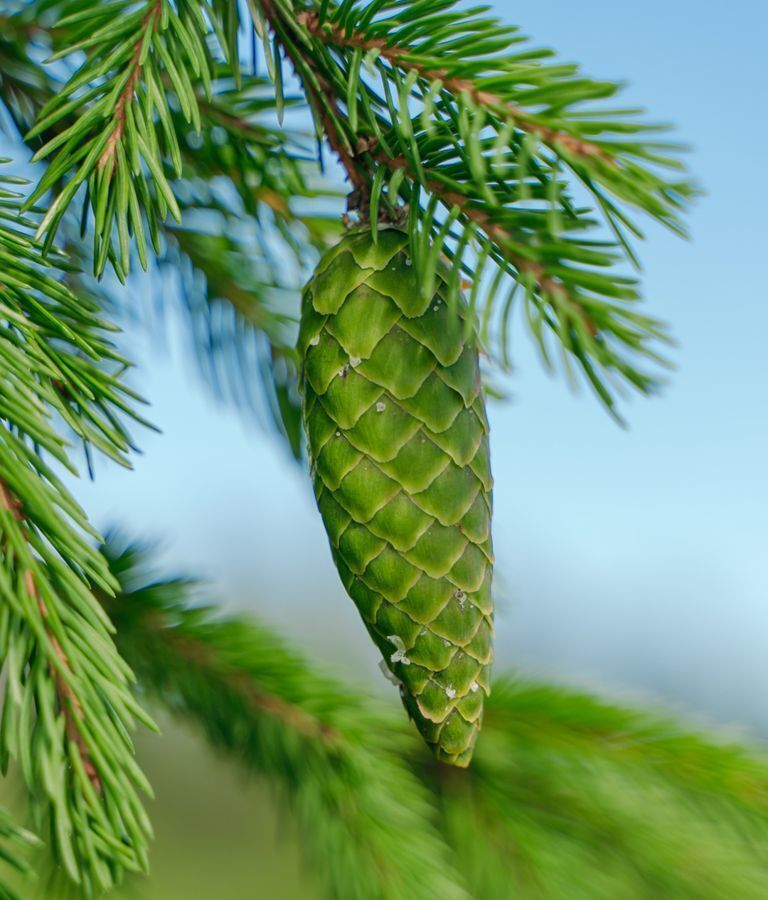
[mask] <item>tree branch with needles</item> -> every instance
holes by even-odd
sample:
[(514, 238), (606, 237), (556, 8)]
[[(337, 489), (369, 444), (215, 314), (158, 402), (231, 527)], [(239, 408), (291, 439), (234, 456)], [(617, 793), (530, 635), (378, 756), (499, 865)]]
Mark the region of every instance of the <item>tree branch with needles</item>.
[(481, 88), (471, 79), (451, 76), (446, 69), (428, 67), (405, 47), (394, 44), (385, 38), (368, 38), (353, 31), (349, 32), (338, 25), (322, 21), (318, 11), (306, 10), (297, 15), (297, 22), (306, 29), (310, 36), (328, 45), (339, 48), (359, 49), (366, 53), (377, 52), (379, 56), (406, 73), (414, 71), (431, 82), (440, 82), (443, 88), (457, 95), (468, 94), (477, 104), (485, 107), (520, 129), (536, 136), (546, 143), (565, 150), (574, 156), (599, 159), (611, 165), (617, 164), (610, 154), (593, 142), (577, 137), (565, 130), (560, 130), (537, 123), (532, 115), (506, 101), (502, 97)]
[[(384, 152), (376, 152), (378, 140), (361, 138), (352, 147), (340, 123), (348, 124), (333, 86), (309, 54), (302, 54), (287, 36), (287, 30), (279, 9), (271, 0), (261, 0), (262, 9), (281, 47), (292, 63), (297, 76), (302, 80), (309, 102), (321, 123), (329, 143), (339, 159), (353, 188), (349, 203), (358, 214), (366, 215), (366, 207), (370, 202), (370, 188), (375, 165), (383, 165), (392, 170), (402, 169), (412, 181), (419, 179), (404, 156), (392, 157)], [(409, 62), (403, 49), (391, 46), (383, 39), (366, 40), (353, 32), (349, 34), (329, 24), (321, 25), (318, 11), (303, 11), (296, 18), (297, 24), (313, 38), (344, 48), (379, 51), (381, 56), (408, 71), (415, 71), (431, 81), (442, 81), (445, 88), (459, 94), (468, 93), (479, 102), (492, 108), (505, 106), (498, 97), (475, 87), (470, 81), (448, 77), (444, 70), (428, 70), (418, 64)], [(591, 335), (596, 336), (599, 330), (586, 311), (559, 280), (548, 274), (544, 266), (507, 250), (506, 255), (521, 273), (532, 278), (542, 296), (552, 296), (569, 305), (582, 320)], [(447, 189), (440, 181), (428, 178), (428, 170), (425, 186), (440, 198), (447, 208), (458, 207), (466, 218), (480, 225), (490, 239), (502, 246), (515, 238), (511, 233), (493, 221), (487, 211), (471, 207), (467, 196)], [(569, 151), (586, 156), (608, 158), (597, 146), (577, 139), (565, 132), (557, 132), (529, 121), (523, 112), (504, 107), (505, 117), (546, 141), (568, 147)], [(397, 220), (396, 211), (392, 209), (390, 221)], [(305, 77), (308, 70), (313, 77)]]
[(117, 146), (123, 137), (126, 121), (128, 104), (133, 102), (137, 85), (141, 77), (142, 69), (142, 55), (145, 44), (151, 41), (153, 35), (157, 29), (162, 11), (163, 0), (157, 0), (149, 6), (141, 24), (139, 36), (134, 46), (129, 66), (129, 73), (125, 85), (118, 98), (114, 108), (112, 129), (105, 148), (98, 161), (97, 168), (102, 169), (110, 166), (110, 176), (116, 163), (115, 158)]
[[(85, 773), (96, 791), (102, 793), (103, 787), (99, 773), (93, 761), (81, 728), (83, 716), (83, 708), (79, 698), (72, 688), (70, 682), (62, 673), (66, 671), (71, 677), (71, 669), (69, 661), (57, 638), (48, 625), (49, 611), (39, 592), (34, 574), (30, 568), (23, 572), (22, 583), (28, 594), (34, 601), (40, 614), (47, 636), (54, 650), (55, 658), (49, 661), (48, 666), (56, 687), (60, 712), (64, 718), (66, 734), (76, 747)], [(27, 527), (21, 500), (13, 494), (6, 482), (0, 476), (0, 506), (13, 516), (23, 529)]]
[[(667, 339), (663, 324), (636, 308), (641, 295), (635, 276), (620, 269), (638, 264), (632, 242), (642, 234), (635, 220), (638, 210), (675, 231), (683, 231), (680, 216), (695, 190), (681, 175), (676, 145), (651, 138), (654, 129), (633, 111), (603, 111), (599, 104), (618, 93), (618, 84), (585, 78), (575, 66), (552, 61), (552, 53), (532, 47), (518, 32), (477, 10), (466, 11), (450, 0), (421, 0), (414, 6), (395, 0), (335, 4), (321, 0), (297, 6), (290, 0), (251, 0), (250, 7), (273, 81), (278, 119), (285, 105), (282, 60), (291, 63), (313, 116), (317, 134), (337, 155), (350, 184), (348, 223), (392, 224), (410, 230), (412, 258), (427, 292), (433, 274), (422, 266), (417, 241), (450, 261), (455, 291), (468, 281), (490, 358), (506, 367), (513, 300), (548, 365), (559, 347), (566, 370), (575, 363), (614, 415), (616, 393), (626, 384), (646, 394), (658, 388), (659, 345)], [(30, 206), (51, 189), (55, 198), (38, 231), (49, 242), (82, 182), (88, 185), (85, 201), (94, 217), (94, 269), (99, 276), (110, 263), (124, 279), (135, 243), (142, 266), (148, 265), (147, 230), (157, 251), (168, 212), (178, 221), (182, 213), (171, 178), (182, 176), (184, 124), (202, 128), (221, 36), (219, 8), (214, 0), (204, 0), (209, 19), (180, 18), (172, 29), (153, 0), (121, 19), (113, 14), (123, 0), (110, 0), (91, 23), (64, 20), (70, 46), (86, 51), (86, 63), (43, 111), (29, 138), (46, 137), (37, 159), (50, 158), (50, 167), (28, 199)], [(62, 131), (51, 130), (71, 108), (75, 91), (111, 59), (121, 61), (93, 92)], [(93, 29), (125, 44), (94, 40)], [(64, 162), (75, 153), (81, 161), (68, 173)], [(68, 52), (61, 44), (54, 59)], [(240, 71), (233, 57), (229, 72)]]
[[(119, 381), (126, 364), (105, 336), (109, 330), (92, 295), (71, 289), (72, 263), (56, 249), (48, 257), (31, 237), (35, 219), (19, 215), (19, 196), (0, 185), (0, 264), (3, 268), (0, 349), (4, 377), (0, 378), (0, 565), (0, 707), (0, 765), (4, 770), (13, 759), (19, 764), (34, 815), (54, 837), (57, 862), (86, 892), (99, 893), (119, 882), (122, 871), (145, 869), (150, 828), (139, 794), (150, 789), (136, 762), (130, 734), (137, 720), (154, 727), (131, 693), (132, 674), (112, 643), (112, 627), (91, 590), (91, 582), (107, 592), (115, 589), (105, 562), (93, 545), (95, 531), (61, 480), (60, 470), (76, 473), (64, 427), (90, 447), (124, 464), (131, 444), (120, 417), (131, 414), (128, 398), (133, 394)], [(0, 182), (18, 184), (14, 178), (0, 173)]]
[[(613, 95), (619, 86), (583, 78), (575, 67), (548, 63), (549, 53), (515, 48), (525, 39), (479, 12), (464, 13), (453, 3), (420, 2), (418, 13), (395, 0), (374, 3), (321, 4), (296, 11), (289, 0), (253, 0), (254, 21), (279, 72), (281, 54), (293, 64), (318, 128), (338, 157), (353, 190), (348, 199), (351, 223), (388, 223), (409, 228), (414, 266), (421, 266), (416, 241), (431, 241), (451, 264), (452, 278), (470, 281), (482, 298), (484, 329), (492, 320), (499, 280), (482, 281), (487, 260), (521, 286), (526, 319), (546, 361), (551, 357), (548, 345), (563, 345), (565, 365), (572, 357), (614, 416), (614, 389), (623, 381), (645, 393), (656, 389), (659, 380), (640, 366), (644, 358), (656, 365), (661, 359), (653, 343), (665, 340), (664, 325), (634, 308), (640, 296), (635, 277), (614, 272), (621, 259), (636, 262), (627, 234), (641, 235), (623, 205), (639, 208), (669, 227), (680, 230), (677, 214), (693, 193), (688, 182), (665, 178), (660, 169), (678, 163), (644, 136), (650, 125), (581, 109), (587, 102)], [(576, 183), (595, 199), (595, 212), (578, 207), (572, 196)], [(503, 331), (496, 339), (505, 347), (510, 305), (515, 294), (511, 289), (502, 304)], [(616, 237), (615, 243), (591, 236), (588, 231), (607, 226)], [(425, 270), (422, 282), (428, 293), (432, 274)]]

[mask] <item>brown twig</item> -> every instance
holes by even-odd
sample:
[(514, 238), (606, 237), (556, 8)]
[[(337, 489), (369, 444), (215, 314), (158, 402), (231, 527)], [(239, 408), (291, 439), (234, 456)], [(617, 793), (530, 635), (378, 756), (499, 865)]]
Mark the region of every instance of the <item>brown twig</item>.
[[(304, 59), (291, 44), (283, 39), (278, 25), (280, 21), (280, 13), (271, 0), (261, 0), (261, 7), (286, 56), (292, 64), (295, 72), (303, 85), (309, 101), (319, 119), (331, 147), (335, 152), (344, 168), (358, 198), (363, 199), (369, 194), (370, 180), (363, 163), (354, 150), (349, 148), (349, 142), (337, 122), (341, 115), (333, 87), (310, 58)], [(309, 68), (317, 82), (319, 90), (306, 78), (302, 77), (301, 69), (305, 67)]]
[(408, 49), (389, 44), (384, 38), (369, 38), (354, 32), (349, 33), (332, 23), (320, 23), (318, 13), (314, 11), (304, 11), (296, 19), (312, 37), (325, 43), (365, 51), (378, 50), (380, 56), (404, 71), (416, 71), (423, 77), (433, 81), (441, 81), (448, 90), (457, 94), (467, 94), (479, 105), (485, 106), (499, 112), (503, 118), (512, 123), (520, 130), (536, 135), (546, 144), (559, 147), (576, 156), (598, 159), (615, 166), (615, 160), (604, 150), (593, 142), (587, 141), (565, 131), (552, 128), (535, 122), (529, 114), (495, 94), (482, 90), (470, 79), (451, 77), (445, 69), (430, 69), (422, 63), (409, 59)]
[(18, 521), (22, 521), (24, 517), (23, 514), (21, 501), (15, 496), (2, 478), (0, 478), (0, 505), (9, 512)]
[[(49, 661), (49, 670), (53, 678), (61, 712), (64, 718), (67, 737), (76, 745), (86, 775), (96, 791), (102, 794), (103, 786), (98, 771), (91, 758), (89, 749), (78, 723), (84, 716), (81, 702), (56, 665)], [(64, 650), (48, 624), (49, 612), (40, 592), (32, 570), (27, 568), (23, 574), (23, 583), (28, 594), (35, 600), (41, 615), (47, 635), (50, 639), (61, 667), (71, 672), (71, 666)], [(9, 512), (21, 524), (27, 520), (23, 511), (23, 505), (4, 480), (0, 477), (0, 506)]]
[[(259, 689), (246, 671), (230, 667), (221, 660), (213, 648), (200, 641), (173, 628), (167, 616), (159, 611), (144, 617), (145, 624), (159, 641), (180, 657), (196, 667), (206, 669), (217, 677), (225, 687), (240, 696), (253, 711), (264, 713), (282, 721), (296, 731), (312, 739), (319, 739), (330, 745), (337, 743), (339, 736), (335, 730), (302, 709), (274, 694)], [(114, 604), (114, 597), (108, 600)]]
[(114, 128), (98, 161), (97, 168), (102, 169), (109, 165), (114, 166), (114, 159), (118, 145), (123, 136), (127, 115), (127, 109), (128, 103), (132, 102), (136, 87), (140, 77), (142, 67), (140, 61), (146, 31), (150, 28), (155, 29), (160, 19), (162, 0), (156, 0), (146, 12), (141, 25), (141, 35), (135, 43), (130, 62), (131, 70), (126, 83), (117, 100), (113, 115)]

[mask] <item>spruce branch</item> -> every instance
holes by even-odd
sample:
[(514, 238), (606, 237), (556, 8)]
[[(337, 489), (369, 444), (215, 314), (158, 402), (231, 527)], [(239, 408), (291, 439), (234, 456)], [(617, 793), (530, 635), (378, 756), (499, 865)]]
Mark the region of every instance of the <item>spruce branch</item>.
[[(265, 19), (260, 18), (256, 8), (252, 7), (255, 25), (265, 41), (270, 28), (275, 35), (274, 61), (278, 64), (280, 50), (291, 61), (296, 75), (300, 80), (305, 92), (312, 112), (315, 117), (318, 134), (324, 135), (341, 163), (359, 202), (368, 197), (372, 173), (370, 166), (363, 159), (359, 159), (354, 141), (344, 126), (348, 124), (340, 107), (333, 83), (325, 76), (313, 57), (302, 50), (293, 37), (292, 13), (282, 5), (268, 0), (261, 0), (260, 5)], [(297, 17), (296, 22), (303, 25), (301, 17)]]
[[(25, 135), (28, 142), (44, 134), (46, 138), (33, 160), (50, 159), (50, 164), (26, 202), (29, 209), (53, 188), (56, 194), (37, 231), (50, 247), (66, 211), (84, 184), (86, 192), (83, 203), (93, 214), (95, 273), (100, 276), (109, 261), (122, 279), (130, 267), (131, 240), (135, 240), (143, 266), (147, 261), (146, 227), (157, 251), (157, 230), (168, 214), (180, 221), (180, 210), (167, 176), (181, 177), (181, 145), (187, 132), (201, 130), (198, 90), (209, 98), (215, 62), (232, 51), (224, 38), (212, 50), (208, 39), (220, 37), (219, 3), (199, 3), (195, 0), (143, 0), (116, 0), (83, 8), (79, 6), (55, 23), (58, 49), (48, 61), (68, 60), (77, 52), (85, 53), (85, 60), (39, 112), (36, 125)], [(178, 105), (184, 126), (177, 129), (172, 121), (174, 101)]]
[(122, 591), (104, 601), (117, 626), (119, 645), (134, 666), (145, 691), (176, 713), (198, 722), (210, 742), (278, 786), (302, 828), (305, 845), (315, 868), (325, 876), (329, 896), (354, 900), (466, 898), (435, 827), (430, 799), (399, 755), (402, 738), (390, 718), (373, 710), (366, 701), (309, 666), (264, 627), (244, 619), (218, 617), (212, 609), (196, 604), (197, 585), (185, 579), (155, 580), (148, 568), (145, 550), (112, 539), (105, 550)]
[[(574, 361), (609, 408), (615, 412), (615, 394), (624, 382), (647, 394), (659, 385), (660, 346), (669, 339), (663, 323), (638, 311), (637, 281), (618, 270), (622, 255), (637, 262), (629, 238), (641, 236), (630, 210), (639, 209), (675, 230), (693, 189), (683, 178), (666, 175), (679, 167), (675, 145), (648, 139), (651, 128), (631, 111), (601, 111), (595, 104), (617, 93), (618, 85), (584, 78), (575, 66), (549, 62), (549, 51), (531, 50), (517, 32), (478, 12), (466, 13), (454, 4), (427, 0), (414, 5), (399, 3), (294, 5), (286, 0), (253, 0), (251, 12), (265, 45), (266, 63), (274, 81), (278, 117), (286, 104), (282, 57), (292, 62), (320, 132), (337, 152), (352, 184), (351, 214), (409, 223), (413, 259), (428, 292), (440, 254), (450, 258), (457, 292), (468, 280), (483, 339), (496, 359), (507, 365), (511, 310), (519, 298), (524, 320), (549, 367), (558, 346), (567, 370)], [(129, 51), (113, 45), (115, 34), (107, 24), (102, 47), (86, 46), (87, 61), (73, 77), (86, 102), (66, 112), (82, 124), (100, 103), (122, 147), (133, 107), (144, 109), (145, 144), (153, 150), (148, 173), (129, 165), (112, 214), (109, 196), (118, 176), (89, 184), (90, 202), (97, 214), (95, 266), (100, 273), (109, 257), (123, 275), (133, 237), (146, 264), (145, 224), (158, 248), (159, 228), (169, 209), (180, 212), (168, 175), (177, 175), (189, 127), (202, 128), (201, 103), (206, 103), (216, 54), (227, 56), (236, 82), (240, 78), (235, 41), (222, 41), (223, 27), (213, 27), (219, 49), (196, 67), (186, 58), (192, 35), (177, 49), (193, 74), (186, 80), (168, 69), (161, 49), (177, 34), (167, 27), (133, 65)], [(76, 190), (61, 147), (44, 186), (56, 190), (57, 216)], [(88, 79), (111, 51), (127, 62), (110, 94)], [(237, 29), (230, 4), (213, 5), (210, 20)], [(71, 44), (84, 25), (71, 17), (55, 30)], [(574, 182), (593, 199), (594, 211), (579, 206), (574, 198)], [(56, 126), (46, 112), (67, 107), (53, 99), (37, 128)], [(110, 233), (117, 228), (120, 257), (114, 257)], [(170, 19), (178, 7), (163, 0)], [(605, 226), (615, 234), (614, 242), (604, 240)], [(158, 90), (149, 101), (146, 80)], [(56, 128), (47, 143), (63, 139)], [(120, 93), (136, 77), (135, 90)], [(144, 22), (137, 6), (130, 14)]]
[(597, 742), (607, 757), (628, 768), (647, 767), (685, 792), (694, 803), (735, 805), (740, 811), (768, 825), (768, 761), (758, 748), (750, 748), (724, 736), (717, 739), (692, 730), (671, 717), (615, 704), (581, 691), (518, 679), (501, 679), (490, 714), (491, 727), (514, 733), (519, 744), (535, 742), (545, 744), (553, 753), (564, 756), (585, 754)]
[[(497, 680), (488, 705), (483, 739), (468, 777), (459, 780), (434, 769), (426, 777), (440, 797), (444, 832), (474, 893), (490, 900), (506, 898), (512, 889), (522, 896), (584, 898), (625, 896), (634, 898), (659, 896), (710, 900), (730, 896), (760, 898), (768, 864), (765, 848), (768, 823), (768, 768), (764, 757), (739, 746), (691, 732), (672, 720), (616, 705), (570, 689), (505, 677)], [(487, 840), (468, 843), (466, 837), (481, 830)]]
[[(229, 399), (261, 419), (271, 419), (288, 443), (291, 453), (298, 458), (302, 447), (294, 345), (298, 294), (314, 259), (314, 247), (323, 245), (339, 227), (327, 210), (337, 204), (337, 194), (313, 179), (315, 167), (305, 135), (285, 127), (278, 130), (268, 125), (268, 116), (275, 113), (276, 99), (272, 86), (257, 77), (242, 75), (239, 89), (223, 76), (210, 101), (200, 104), (206, 125), (193, 149), (184, 152), (183, 180), (174, 185), (183, 217), (182, 225), (165, 225), (161, 265), (181, 274), (178, 280), (184, 315), (203, 376), (219, 397)], [(283, 98), (287, 107), (295, 105), (292, 98)]]
[[(194, 140), (179, 140), (183, 177), (170, 183), (184, 219), (183, 225), (148, 222), (153, 244), (160, 250), (159, 265), (182, 273), (180, 281), (183, 315), (203, 377), (221, 399), (231, 400), (249, 413), (274, 424), (295, 457), (302, 451), (293, 348), (298, 288), (313, 258), (312, 246), (324, 242), (335, 224), (326, 211), (328, 200), (335, 202), (335, 194), (313, 177), (316, 167), (306, 135), (293, 129), (271, 127), (269, 117), (275, 114), (276, 94), (268, 82), (218, 62), (213, 68), (211, 94), (195, 88), (202, 125)], [(38, 110), (55, 98), (57, 87), (45, 67), (29, 62), (44, 90), (25, 95), (23, 105)], [(67, 213), (62, 220), (68, 250), (76, 255), (85, 270), (94, 267), (82, 245), (82, 223)], [(82, 274), (69, 276), (80, 293), (87, 289), (105, 307), (117, 312), (124, 302), (100, 283), (87, 280)], [(48, 142), (76, 124), (78, 114), (75, 110), (30, 140)], [(17, 53), (25, 53), (28, 32), (18, 13), (9, 20)], [(37, 18), (35, 34), (54, 47), (62, 43), (61, 30), (48, 30)], [(183, 136), (188, 128), (179, 104), (174, 102), (170, 117), (175, 132)], [(7, 108), (20, 130), (25, 132), (25, 120), (12, 103)], [(150, 261), (138, 243), (140, 262), (146, 267)], [(283, 98), (285, 107), (296, 106), (295, 99)], [(297, 270), (295, 278), (286, 278), (292, 267)], [(217, 235), (218, 228), (226, 231), (227, 237)], [(296, 260), (287, 267), (286, 258)]]
[[(23, 575), (23, 582), (26, 592), (36, 605), (43, 623), (46, 636), (53, 650), (53, 656), (49, 664), (49, 671), (54, 681), (58, 703), (65, 722), (65, 729), (68, 740), (72, 742), (79, 757), (83, 771), (97, 793), (102, 794), (103, 787), (99, 774), (91, 758), (87, 743), (82, 730), (83, 710), (81, 702), (71, 686), (72, 674), (70, 663), (62, 647), (49, 625), (49, 611), (39, 592), (34, 572), (28, 568)], [(23, 504), (9, 489), (6, 483), (0, 477), (0, 507), (15, 518), (19, 523), (24, 523)]]
[[(694, 191), (684, 179), (664, 176), (663, 168), (679, 169), (675, 145), (648, 140), (646, 133), (655, 129), (627, 113), (586, 109), (585, 104), (614, 95), (619, 86), (583, 78), (574, 66), (547, 63), (548, 52), (528, 49), (517, 32), (478, 12), (434, 0), (413, 3), (396, 2), (294, 5), (286, 0), (254, 0), (252, 10), (259, 33), (273, 35), (272, 42), (294, 65), (320, 129), (338, 155), (352, 186), (351, 204), (363, 218), (409, 221), (413, 256), (427, 294), (433, 287), (437, 260), (441, 253), (453, 260), (454, 292), (469, 277), (486, 344), (496, 335), (495, 357), (505, 362), (510, 309), (521, 286), (525, 319), (548, 366), (553, 346), (562, 346), (566, 368), (574, 359), (607, 407), (614, 411), (614, 393), (623, 381), (646, 393), (659, 386), (643, 364), (665, 364), (656, 347), (668, 339), (662, 323), (635, 310), (640, 295), (634, 278), (614, 272), (623, 255), (637, 263), (627, 235), (642, 236), (622, 204), (641, 210), (674, 230), (683, 231), (679, 215)], [(575, 182), (592, 197), (598, 216), (578, 207), (571, 194)], [(600, 233), (607, 225), (616, 242), (605, 241)], [(502, 289), (504, 275), (514, 280), (511, 290)]]
[[(0, 659), (2, 663), (0, 737), (0, 761), (4, 772), (12, 758), (18, 761), (28, 789), (35, 818), (68, 875), (88, 893), (100, 892), (117, 882), (123, 869), (143, 869), (150, 827), (136, 791), (149, 789), (135, 762), (129, 733), (136, 719), (151, 724), (134, 699), (129, 686), (133, 675), (113, 647), (111, 626), (90, 587), (113, 591), (114, 581), (92, 542), (98, 536), (56, 472), (62, 467), (75, 472), (66, 433), (73, 433), (89, 447), (125, 465), (131, 444), (123, 419), (133, 417), (134, 394), (120, 381), (126, 365), (108, 339), (110, 330), (91, 297), (74, 294), (67, 284), (73, 266), (56, 250), (46, 257), (31, 236), (36, 222), (19, 214), (19, 194), (0, 187), (0, 362), (4, 374), (0, 382)], [(5, 175), (3, 181), (14, 185), (20, 181)]]
[(173, 229), (162, 264), (175, 267), (178, 272), (183, 315), (191, 339), (190, 343), (205, 381), (220, 399), (232, 401), (267, 425), (271, 424), (286, 440), (294, 458), (300, 458), (303, 446), (298, 392), (296, 386), (296, 362), (293, 344), (294, 318), (283, 310), (292, 309), (297, 288), (287, 286), (274, 268), (268, 253), (257, 241), (236, 236), (237, 227), (228, 216), (221, 216), (222, 235), (211, 234), (210, 225), (203, 231), (191, 226)]
[[(32, 127), (37, 112), (49, 95), (50, 80), (45, 72), (30, 56), (28, 48), (36, 42), (41, 30), (37, 22), (19, 10), (12, 15), (0, 14), (0, 101), (7, 110), (13, 123), (23, 132)], [(7, 132), (9, 123), (0, 120), (0, 129)]]
[(147, 425), (133, 408), (140, 399), (120, 378), (129, 365), (108, 339), (114, 327), (101, 317), (98, 302), (86, 293), (75, 295), (66, 284), (76, 273), (76, 268), (65, 255), (55, 252), (47, 257), (31, 237), (36, 222), (19, 214), (20, 194), (2, 188), (2, 183), (23, 184), (23, 180), (0, 175), (0, 263), (2, 267), (0, 294), (4, 319), (0, 344), (6, 370), (4, 386), (0, 390), (0, 413), (63, 465), (68, 465), (64, 441), (48, 421), (53, 413), (90, 449), (97, 450), (124, 466), (133, 443), (123, 419), (128, 418)]
[(505, 121), (526, 132), (533, 134), (555, 149), (562, 147), (576, 157), (595, 157), (616, 166), (615, 158), (596, 144), (569, 132), (537, 123), (533, 116), (497, 94), (484, 90), (470, 78), (453, 75), (444, 63), (439, 66), (434, 62), (432, 67), (419, 57), (418, 50), (405, 46), (400, 46), (389, 37), (373, 37), (343, 28), (336, 22), (323, 22), (319, 11), (312, 10), (299, 13), (298, 20), (312, 37), (332, 46), (362, 50), (366, 54), (373, 54), (389, 62), (407, 74), (412, 71), (431, 82), (440, 82), (445, 89), (456, 95), (468, 95), (478, 105), (487, 107)]
[(4, 661), (3, 713), (0, 728), (0, 755), (4, 772), (11, 757), (19, 760), (40, 829), (48, 832), (54, 853), (69, 875), (88, 894), (105, 890), (119, 881), (122, 869), (138, 870), (146, 868), (146, 843), (151, 830), (136, 790), (150, 791), (133, 758), (133, 748), (128, 733), (135, 719), (151, 724), (130, 694), (131, 673), (116, 653), (110, 634), (111, 628), (81, 574), (62, 559), (62, 552), (87, 567), (88, 576), (107, 590), (113, 589), (109, 573), (96, 567), (102, 562), (87, 544), (63, 547), (32, 511), (27, 517), (26, 505), (4, 480), (0, 485), (0, 539), (4, 551), (0, 583), (3, 599), (0, 655)]
[(142, 59), (144, 46), (151, 43), (159, 27), (163, 0), (154, 0), (148, 6), (142, 18), (137, 37), (127, 70), (127, 77), (124, 88), (120, 91), (112, 115), (112, 125), (107, 127), (109, 134), (106, 145), (97, 162), (97, 169), (107, 169), (106, 178), (111, 178), (117, 163), (116, 154), (125, 130), (129, 104), (134, 102), (136, 88), (142, 74), (143, 63)]

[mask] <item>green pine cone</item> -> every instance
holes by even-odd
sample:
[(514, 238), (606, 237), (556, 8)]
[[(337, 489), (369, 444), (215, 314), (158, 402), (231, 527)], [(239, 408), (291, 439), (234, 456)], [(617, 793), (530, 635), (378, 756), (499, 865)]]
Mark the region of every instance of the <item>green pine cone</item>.
[(426, 301), (409, 260), (407, 235), (400, 230), (381, 229), (375, 245), (369, 229), (350, 233), (322, 259), (304, 295), (298, 350), (303, 361), (301, 377), (305, 427), (316, 496), (340, 576), (389, 668), (400, 684), (403, 703), (439, 760), (463, 767), (469, 763), (480, 723), (492, 656), (492, 601), (491, 488), (488, 431), (475, 341), (465, 342), (465, 304), (460, 300), (458, 314), (448, 308), (446, 286), (439, 275), (437, 293)]

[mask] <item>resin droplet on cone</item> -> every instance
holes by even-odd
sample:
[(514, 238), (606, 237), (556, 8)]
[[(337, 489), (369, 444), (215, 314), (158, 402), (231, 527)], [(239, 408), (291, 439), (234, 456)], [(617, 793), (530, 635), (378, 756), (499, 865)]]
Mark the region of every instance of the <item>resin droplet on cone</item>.
[(465, 304), (449, 310), (447, 286), (439, 279), (435, 296), (424, 299), (409, 259), (407, 234), (384, 228), (375, 243), (367, 229), (349, 234), (323, 258), (304, 294), (299, 348), (303, 361), (301, 377), (305, 423), (316, 496), (340, 576), (391, 672), (400, 682), (403, 702), (438, 759), (457, 765), (468, 765), (480, 725), (492, 654), (492, 603), (491, 488), (488, 431), (475, 342), (464, 340)]

